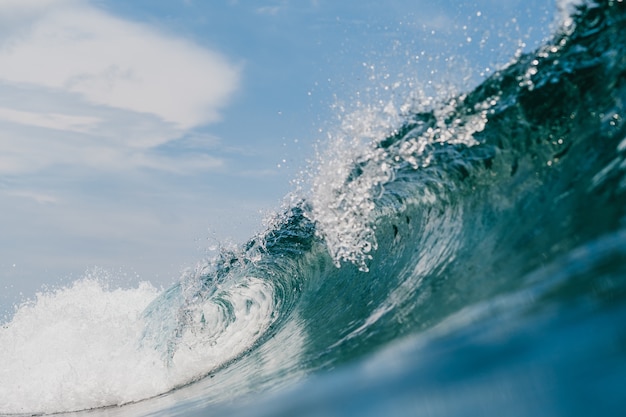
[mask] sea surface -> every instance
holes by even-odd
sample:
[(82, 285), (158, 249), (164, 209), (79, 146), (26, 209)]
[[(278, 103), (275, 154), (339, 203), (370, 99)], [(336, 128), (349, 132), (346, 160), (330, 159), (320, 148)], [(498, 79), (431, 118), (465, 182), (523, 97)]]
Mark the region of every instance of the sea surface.
[(223, 248), (215, 257), (187, 270), (173, 287), (160, 291), (146, 282), (133, 289), (111, 289), (95, 273), (64, 288), (39, 294), (33, 302), (22, 305), (0, 329), (0, 415), (67, 414), (75, 416), (477, 416), (624, 416), (626, 405), (626, 0), (560, 1), (567, 13), (551, 39), (534, 52), (521, 54), (471, 91), (423, 98), (418, 93), (387, 127), (366, 140), (356, 134), (338, 137), (322, 152), (306, 188), (293, 193), (263, 231), (236, 248)]

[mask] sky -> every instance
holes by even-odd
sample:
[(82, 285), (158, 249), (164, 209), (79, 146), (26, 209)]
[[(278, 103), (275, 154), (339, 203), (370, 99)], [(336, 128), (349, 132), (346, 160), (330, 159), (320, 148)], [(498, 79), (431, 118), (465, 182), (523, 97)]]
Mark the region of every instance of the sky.
[(263, 229), (263, 219), (279, 208), (284, 197), (294, 190), (294, 180), (315, 165), (315, 154), (346, 114), (360, 107), (402, 102), (415, 89), (448, 83), (468, 88), (511, 60), (517, 50), (532, 48), (548, 35), (554, 20), (555, 2), (548, 0), (482, 0), (478, 1), (372, 0), (227, 0), (221, 1), (175, 0), (0, 0), (0, 313), (46, 286), (66, 285), (96, 269), (122, 281), (146, 280), (165, 286), (177, 279), (182, 270), (200, 261), (215, 244), (241, 243)]

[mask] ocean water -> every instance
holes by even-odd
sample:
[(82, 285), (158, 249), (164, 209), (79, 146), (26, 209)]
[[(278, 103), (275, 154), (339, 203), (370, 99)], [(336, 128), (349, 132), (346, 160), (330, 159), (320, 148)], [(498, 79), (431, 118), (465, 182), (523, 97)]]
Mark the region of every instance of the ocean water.
[(295, 193), (261, 233), (237, 248), (222, 249), (217, 256), (186, 271), (175, 286), (162, 291), (145, 282), (133, 289), (110, 289), (97, 273), (62, 289), (41, 293), (0, 327), (0, 415), (66, 413), (77, 416), (264, 416), (456, 416), (465, 415), (524, 416), (625, 415), (626, 398), (626, 2), (615, 0), (560, 1), (564, 15), (552, 38), (534, 52), (522, 54), (469, 92), (425, 98), (418, 94), (385, 125), (355, 114), (352, 125), (323, 152), (305, 190)]

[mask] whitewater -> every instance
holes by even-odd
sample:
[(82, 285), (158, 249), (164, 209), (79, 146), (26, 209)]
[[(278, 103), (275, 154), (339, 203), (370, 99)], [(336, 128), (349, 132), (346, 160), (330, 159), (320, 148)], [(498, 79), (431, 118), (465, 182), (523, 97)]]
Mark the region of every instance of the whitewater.
[(626, 3), (622, 0), (559, 1), (559, 24), (551, 38), (533, 52), (522, 53), (470, 91), (452, 94), (442, 90), (436, 98), (413, 90), (408, 105), (370, 115), (359, 111), (349, 116), (321, 152), (311, 173), (260, 233), (238, 247), (221, 249), (214, 257), (186, 270), (175, 285), (161, 290), (147, 282), (125, 289), (110, 287), (104, 273), (96, 271), (66, 287), (43, 291), (0, 326), (0, 415), (56, 414), (121, 416), (168, 415), (297, 416), (611, 415), (623, 415), (626, 399)]

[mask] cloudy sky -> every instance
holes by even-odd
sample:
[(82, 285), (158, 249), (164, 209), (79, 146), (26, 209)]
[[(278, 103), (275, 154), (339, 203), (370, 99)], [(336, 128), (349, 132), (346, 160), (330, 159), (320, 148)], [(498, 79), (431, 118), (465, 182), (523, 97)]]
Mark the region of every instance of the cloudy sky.
[(411, 0), (372, 1), (368, 0), (227, 0), (221, 1), (177, 0), (0, 0), (0, 294), (0, 306), (4, 309), (24, 296), (31, 297), (43, 284), (56, 285), (80, 278), (89, 269), (100, 266), (115, 276), (144, 279), (163, 286), (176, 279), (183, 268), (197, 262), (216, 241), (242, 242), (262, 228), (262, 218), (280, 205), (282, 198), (293, 189), (292, 181), (314, 156), (313, 147), (340, 123), (336, 103), (375, 105), (382, 100), (399, 100), (417, 85), (447, 81), (470, 85), (509, 60), (522, 43), (532, 48), (548, 33), (555, 7), (551, 0), (479, 0), (470, 2)]

